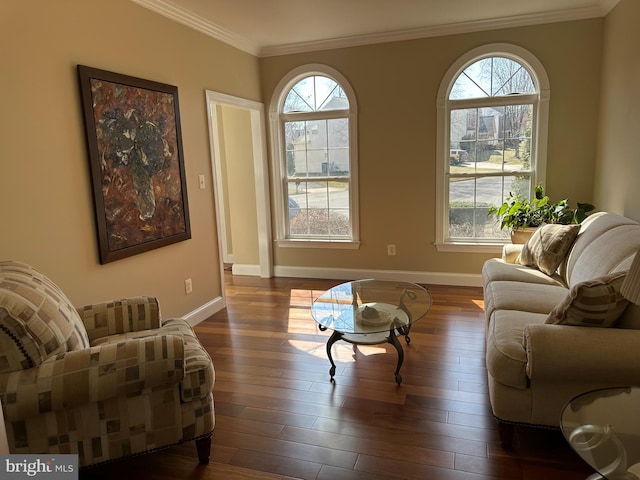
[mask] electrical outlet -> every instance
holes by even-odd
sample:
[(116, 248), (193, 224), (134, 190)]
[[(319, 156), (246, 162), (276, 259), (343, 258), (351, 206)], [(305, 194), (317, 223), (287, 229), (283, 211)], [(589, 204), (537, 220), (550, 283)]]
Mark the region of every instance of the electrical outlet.
[(388, 256), (395, 256), (396, 254), (396, 245), (392, 244), (388, 244), (390, 245), (387, 245), (387, 252)]
[(189, 294), (192, 293), (193, 288), (192, 287), (192, 280), (193, 279), (189, 278), (185, 280), (185, 294)]

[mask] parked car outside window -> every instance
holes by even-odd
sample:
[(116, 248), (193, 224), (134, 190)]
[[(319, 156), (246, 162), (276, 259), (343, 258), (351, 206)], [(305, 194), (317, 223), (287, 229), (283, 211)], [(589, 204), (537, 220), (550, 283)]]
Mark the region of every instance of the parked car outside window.
[(459, 149), (451, 149), (450, 152), (450, 165), (458, 165), (467, 161), (469, 156), (467, 151)]
[(289, 220), (290, 220), (295, 217), (299, 214), (300, 210), (299, 204), (297, 203), (295, 199), (289, 197), (288, 202), (289, 216)]

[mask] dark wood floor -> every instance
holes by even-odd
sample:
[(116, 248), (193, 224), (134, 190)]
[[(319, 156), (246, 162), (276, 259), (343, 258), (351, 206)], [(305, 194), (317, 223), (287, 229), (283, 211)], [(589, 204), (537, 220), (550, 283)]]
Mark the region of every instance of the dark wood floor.
[(210, 465), (198, 466), (194, 443), (84, 471), (80, 478), (144, 478), (157, 479), (356, 480), (427, 479), (442, 480), (493, 479), (534, 480), (582, 480), (592, 472), (568, 447), (559, 431), (517, 427), (515, 449), (508, 453), (499, 447), (496, 425), (489, 406), (484, 363), (484, 329), (482, 292), (480, 288), (429, 286), (434, 302), (429, 314), (412, 327), (412, 343), (404, 348), (403, 383), (398, 387), (393, 378), (397, 356), (391, 345), (358, 346), (337, 342), (332, 349), (338, 368), (334, 384), (329, 381), (329, 363), (324, 348), (330, 332), (319, 332), (308, 310), (313, 299), (339, 281), (242, 277), (227, 276), (227, 308), (196, 327), (197, 334), (213, 359), (216, 371), (215, 396), (216, 420)]

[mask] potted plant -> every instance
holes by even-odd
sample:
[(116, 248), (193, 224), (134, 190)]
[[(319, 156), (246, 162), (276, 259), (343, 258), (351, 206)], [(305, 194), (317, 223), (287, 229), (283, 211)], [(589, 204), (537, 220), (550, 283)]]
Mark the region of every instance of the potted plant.
[(524, 243), (537, 227), (546, 223), (569, 224), (582, 222), (589, 212), (596, 208), (591, 204), (578, 202), (576, 208), (571, 208), (567, 198), (557, 202), (551, 202), (550, 198), (544, 193), (544, 189), (540, 183), (534, 190), (534, 198), (530, 201), (520, 195), (515, 196), (511, 193), (499, 207), (492, 206), (488, 212), (489, 216), (493, 215), (499, 220), (501, 229), (511, 228), (512, 243)]

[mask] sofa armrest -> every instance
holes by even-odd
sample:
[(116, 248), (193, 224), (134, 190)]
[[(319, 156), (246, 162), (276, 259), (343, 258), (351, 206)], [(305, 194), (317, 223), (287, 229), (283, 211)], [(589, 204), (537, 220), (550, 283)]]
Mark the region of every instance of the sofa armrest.
[(526, 373), (531, 380), (540, 379), (555, 381), (579, 382), (627, 385), (636, 384), (640, 375), (640, 330), (612, 328), (584, 327), (543, 324), (530, 324), (524, 328), (524, 339), (527, 356)]
[(502, 260), (506, 263), (516, 264), (516, 260), (523, 248), (524, 244), (504, 244), (502, 252)]
[(96, 339), (111, 335), (160, 328), (161, 322), (159, 303), (155, 297), (141, 297), (128, 298), (80, 307), (77, 310), (86, 328), (91, 343)]
[(0, 394), (7, 419), (14, 420), (27, 418), (51, 411), (57, 411), (111, 398), (134, 396), (145, 390), (168, 385), (178, 384), (183, 380), (185, 372), (185, 360), (183, 339), (177, 335), (159, 335), (62, 353), (45, 361), (38, 367), (0, 375)]

